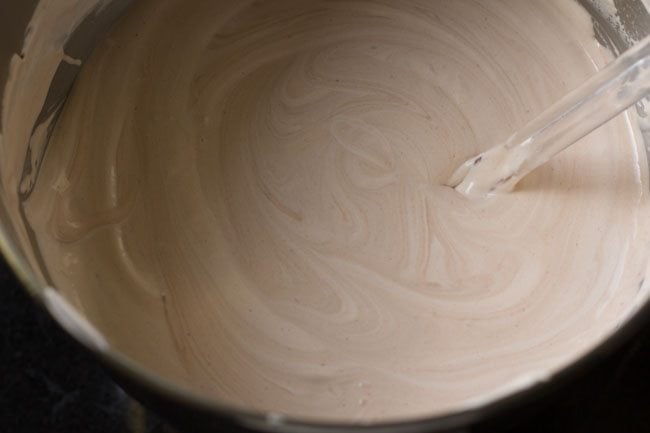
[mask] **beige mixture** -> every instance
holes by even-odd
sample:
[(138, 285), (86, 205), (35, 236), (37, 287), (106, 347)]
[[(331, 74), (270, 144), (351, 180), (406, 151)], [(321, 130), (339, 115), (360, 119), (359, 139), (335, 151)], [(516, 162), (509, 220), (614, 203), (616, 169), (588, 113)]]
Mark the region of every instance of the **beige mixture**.
[(627, 115), (619, 117), (522, 181), (513, 193), (473, 201), (442, 185), (461, 162), (500, 141), (612, 59), (594, 40), (590, 18), (578, 5), (566, 0), (508, 1), (379, 0), (287, 1), (141, 0), (86, 63), (58, 123), (35, 189), (25, 207), (54, 284), (105, 336), (110, 344), (160, 375), (227, 404), (322, 420), (373, 421), (428, 416), (469, 407), (548, 377), (614, 331), (647, 296), (644, 281), (648, 255), (650, 215), (646, 156)]

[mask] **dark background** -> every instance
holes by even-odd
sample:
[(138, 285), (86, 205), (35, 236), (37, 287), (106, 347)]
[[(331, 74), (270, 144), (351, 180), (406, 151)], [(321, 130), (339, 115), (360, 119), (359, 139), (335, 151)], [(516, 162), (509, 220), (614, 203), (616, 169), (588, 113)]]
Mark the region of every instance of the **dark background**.
[[(0, 433), (40, 432), (55, 433), (192, 433), (172, 428), (131, 399), (107, 375), (91, 355), (84, 352), (44, 313), (31, 300), (18, 283), (4, 261), (0, 258)], [(573, 433), (650, 432), (650, 324), (615, 352), (550, 395), (545, 402), (517, 409), (515, 413), (500, 417), (488, 426), (479, 427), (479, 432), (569, 432)]]

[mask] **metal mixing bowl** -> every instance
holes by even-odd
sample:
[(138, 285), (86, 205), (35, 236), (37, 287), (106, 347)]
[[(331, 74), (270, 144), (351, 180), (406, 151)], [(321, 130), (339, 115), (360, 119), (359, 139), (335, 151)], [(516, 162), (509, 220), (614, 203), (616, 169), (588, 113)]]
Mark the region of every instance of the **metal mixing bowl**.
[[(13, 61), (26, 55), (24, 51), (27, 44), (39, 45), (39, 55), (28, 58), (30, 68), (21, 68), (24, 94), (13, 95), (11, 104), (3, 103), (0, 127), (0, 248), (9, 263), (35, 301), (44, 307), (61, 326), (104, 363), (120, 383), (136, 397), (165, 416), (199, 431), (213, 431), (229, 423), (270, 431), (353, 431), (363, 430), (400, 432), (457, 430), (495, 415), (550, 391), (553, 387), (615, 347), (636, 330), (650, 314), (650, 305), (645, 305), (613, 335), (581, 359), (556, 375), (547, 383), (533, 385), (473, 409), (440, 417), (393, 424), (374, 424), (366, 425), (309, 423), (274, 414), (241, 411), (194, 394), (156, 375), (122, 354), (104, 346), (82, 316), (60, 301), (48, 280), (47, 271), (23, 214), (21, 204), (29, 195), (38, 175), (53, 125), (80, 68), (73, 62), (60, 62), (55, 55), (62, 49), (74, 59), (85, 59), (114, 22), (128, 7), (132, 0), (42, 0), (4, 0), (0, 5), (0, 100), (6, 101), (5, 89)], [(650, 3), (640, 0), (577, 0), (592, 16), (595, 35), (600, 42), (618, 54), (650, 32)], [(65, 14), (30, 23), (34, 10), (44, 4), (68, 6)], [(650, 143), (650, 137), (645, 128), (645, 105), (642, 101), (637, 107), (636, 113), (646, 143)], [(25, 127), (15, 127), (7, 120), (18, 115)]]

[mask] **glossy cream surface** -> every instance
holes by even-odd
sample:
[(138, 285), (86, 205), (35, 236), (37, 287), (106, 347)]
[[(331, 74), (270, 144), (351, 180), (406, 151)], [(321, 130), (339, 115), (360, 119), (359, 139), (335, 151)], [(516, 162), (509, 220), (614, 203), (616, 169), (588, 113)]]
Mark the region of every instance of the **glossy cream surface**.
[(645, 278), (650, 241), (647, 161), (630, 115), (620, 116), (523, 180), (513, 193), (472, 201), (443, 185), (458, 164), (505, 138), (612, 58), (594, 39), (590, 17), (575, 3), (564, 0), (445, 1), (415, 0), (277, 1), (140, 0), (86, 62), (59, 119), (37, 181), (24, 209), (53, 283), (118, 350), (167, 379), (224, 404), (318, 420), (372, 422), (431, 416), (468, 408), (544, 380), (611, 334), (647, 297)]

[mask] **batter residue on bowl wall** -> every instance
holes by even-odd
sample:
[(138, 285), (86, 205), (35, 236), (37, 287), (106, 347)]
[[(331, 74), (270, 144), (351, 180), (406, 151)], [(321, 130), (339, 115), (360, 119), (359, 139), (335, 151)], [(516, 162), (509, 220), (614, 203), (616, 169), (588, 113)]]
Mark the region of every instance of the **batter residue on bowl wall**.
[(228, 404), (330, 421), (382, 421), (434, 415), (465, 408), (546, 377), (580, 356), (612, 332), (648, 296), (644, 282), (649, 244), (648, 172), (645, 154), (627, 116), (621, 116), (525, 179), (514, 193), (485, 200), (467, 200), (443, 184), (462, 161), (498, 142), (611, 59), (594, 40), (589, 16), (577, 5), (567, 1), (287, 1), (146, 0), (137, 3), (85, 65), (62, 113), (26, 211), (55, 285), (105, 335), (110, 344), (157, 373)]

